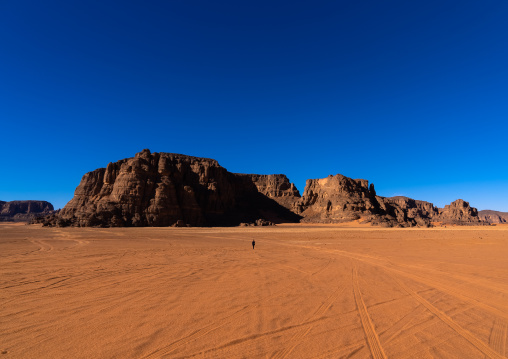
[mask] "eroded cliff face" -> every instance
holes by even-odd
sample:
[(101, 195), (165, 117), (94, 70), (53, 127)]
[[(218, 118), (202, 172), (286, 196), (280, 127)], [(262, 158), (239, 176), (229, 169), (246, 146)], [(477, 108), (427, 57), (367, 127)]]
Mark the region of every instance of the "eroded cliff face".
[(296, 212), (296, 204), (300, 201), (301, 196), (298, 190), (294, 184), (290, 182), (286, 175), (282, 174), (265, 175), (251, 174), (235, 174), (239, 179), (247, 183), (246, 186), (250, 183), (254, 184), (258, 193), (278, 203), (279, 205), (284, 207), (292, 212)]
[(461, 199), (459, 199), (446, 206), (442, 209), (439, 209), (439, 214), (435, 217), (435, 221), (440, 221), (444, 223), (457, 224), (479, 224), (483, 221), (478, 217), (478, 210), (470, 206), (469, 203)]
[(504, 212), (489, 210), (482, 210), (478, 212), (478, 215), (480, 219), (489, 223), (494, 224), (508, 223), (508, 212)]
[(400, 196), (388, 198), (377, 195), (373, 184), (369, 184), (367, 180), (359, 179), (352, 179), (339, 174), (321, 179), (308, 180), (301, 200), (295, 205), (297, 212), (303, 217), (302, 222), (327, 223), (339, 223), (359, 219), (377, 225), (390, 227), (431, 226), (434, 221), (446, 224), (482, 224), (475, 208), (470, 207), (468, 203), (460, 199), (441, 209), (437, 208), (431, 203)]
[[(439, 213), (439, 209), (429, 202), (417, 200), (402, 196), (396, 196), (394, 197), (382, 197), (379, 199), (382, 204), (382, 208), (386, 213), (386, 223), (401, 226), (419, 226), (426, 227), (430, 226), (433, 218)], [(391, 220), (393, 217), (395, 221)]]
[(21, 201), (9, 201), (11, 202), (0, 201), (0, 221), (26, 221), (30, 219), (35, 216), (41, 216), (48, 215), (54, 211), (53, 205), (47, 201), (27, 200)]
[(458, 200), (442, 209), (437, 208), (431, 203), (404, 197), (385, 198), (377, 195), (373, 185), (362, 179), (352, 179), (339, 174), (320, 179), (308, 179), (303, 196), (284, 174), (267, 175), (230, 173), (215, 160), (169, 153), (152, 153), (148, 150), (144, 150), (133, 157), (110, 164), (106, 167), (85, 174), (75, 192), (74, 198), (58, 213), (42, 222), (49, 225), (98, 226), (203, 226), (260, 225), (291, 222), (338, 223), (359, 219), (373, 224), (392, 227), (429, 226), (434, 222), (457, 224), (481, 224), (478, 212), (463, 200)]
[(174, 154), (154, 153), (144, 150), (132, 158), (108, 164), (107, 168), (102, 168), (85, 174), (75, 192), (74, 198), (62, 209), (60, 216), (75, 225), (82, 226), (109, 225), (114, 226), (167, 226), (176, 224), (179, 220), (196, 226), (205, 225), (207, 219), (205, 213), (212, 217), (216, 214), (222, 214), (234, 204), (232, 190), (227, 171), (214, 160)]
[(372, 185), (369, 189), (368, 181), (359, 179), (352, 179), (339, 174), (334, 176), (331, 175), (322, 179), (313, 179), (307, 180), (302, 200), (296, 204), (297, 209), (297, 213), (301, 214), (304, 222), (333, 223), (338, 223), (358, 219), (362, 215), (371, 215), (379, 213), (380, 206), (377, 200), (375, 191)]
[(298, 221), (299, 217), (277, 202), (278, 197), (290, 196), (292, 186), (284, 175), (259, 176), (255, 175), (237, 175), (229, 172), (212, 159), (203, 158), (167, 153), (152, 153), (148, 150), (143, 150), (134, 157), (111, 163), (106, 167), (85, 174), (75, 192), (74, 198), (63, 208), (57, 219), (60, 225), (91, 226), (169, 226), (173, 225), (208, 226), (236, 225), (242, 222), (254, 222), (260, 218), (272, 221)]

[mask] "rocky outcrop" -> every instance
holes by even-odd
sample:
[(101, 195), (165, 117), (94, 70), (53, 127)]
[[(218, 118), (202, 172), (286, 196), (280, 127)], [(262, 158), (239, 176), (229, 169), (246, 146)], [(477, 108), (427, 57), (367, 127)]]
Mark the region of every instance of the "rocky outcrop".
[(428, 202), (398, 196), (389, 198), (378, 196), (373, 185), (366, 180), (349, 178), (339, 174), (320, 179), (312, 179), (307, 181), (303, 196), (284, 174), (267, 175), (230, 173), (215, 160), (170, 153), (152, 153), (148, 150), (144, 150), (133, 157), (118, 161), (84, 175), (72, 199), (60, 212), (45, 218), (42, 223), (49, 225), (96, 226), (209, 226), (256, 225), (261, 226), (287, 222), (338, 223), (359, 219), (373, 224), (392, 227), (431, 226), (433, 222), (456, 224), (481, 224), (477, 210), (461, 199), (440, 209)]
[(295, 205), (296, 211), (303, 217), (302, 222), (325, 223), (337, 223), (360, 219), (365, 222), (369, 222), (373, 224), (390, 227), (431, 226), (433, 222), (438, 222), (452, 224), (482, 224), (476, 209), (471, 207), (464, 200), (458, 200), (442, 209), (437, 208), (431, 203), (400, 196), (387, 198), (377, 195), (373, 184), (369, 184), (367, 180), (359, 179), (352, 179), (339, 174), (334, 176), (330, 175), (326, 178), (308, 180), (301, 200)]
[(244, 187), (248, 187), (252, 183), (256, 187), (256, 191), (252, 191), (252, 193), (258, 193), (265, 197), (274, 201), (291, 211), (296, 213), (296, 205), (301, 197), (299, 192), (295, 185), (289, 181), (286, 175), (282, 174), (265, 175), (251, 174), (234, 174), (240, 181), (244, 182)]
[(469, 203), (461, 199), (459, 199), (439, 210), (439, 215), (434, 218), (434, 222), (435, 221), (452, 224), (459, 224), (463, 225), (468, 224), (482, 224), (482, 222), (478, 215), (478, 210), (470, 206)]
[(502, 212), (490, 210), (482, 210), (478, 212), (478, 215), (481, 220), (491, 224), (497, 224), (508, 223), (508, 212)]
[(312, 179), (307, 181), (302, 200), (296, 205), (297, 211), (303, 218), (302, 222), (319, 223), (338, 223), (361, 219), (365, 222), (388, 227), (399, 226), (403, 227), (419, 225), (424, 226), (429, 226), (431, 222), (427, 217), (427, 212), (435, 210), (431, 204), (423, 201), (417, 201), (404, 197), (385, 198), (377, 195), (374, 185), (363, 179), (354, 179), (338, 174), (320, 179)]
[(254, 222), (248, 223), (240, 223), (240, 226), (244, 227), (249, 226), (272, 226), (276, 224), (274, 223), (263, 219), (259, 219)]
[(151, 154), (148, 150), (144, 150), (133, 158), (125, 159), (85, 174), (75, 192), (74, 197), (61, 211), (60, 217), (73, 225), (80, 226), (166, 226), (175, 225), (180, 220), (195, 226), (205, 225), (207, 220), (204, 215), (205, 209), (209, 217), (222, 214), (234, 204), (233, 188), (227, 172), (214, 160), (174, 154)]
[(11, 202), (0, 201), (0, 221), (28, 221), (32, 218), (36, 216), (44, 216), (53, 213), (54, 209), (52, 204), (46, 201), (28, 200), (23, 200), (19, 201), (9, 201)]
[(409, 226), (415, 226), (430, 227), (432, 221), (439, 213), (439, 209), (437, 208), (431, 203), (424, 201), (416, 200), (402, 196), (394, 196), (396, 197), (380, 198), (381, 206), (388, 216), (396, 219), (396, 224), (402, 226), (406, 224)]
[[(289, 203), (301, 197), (299, 192), (293, 183), (290, 183), (289, 179), (283, 174), (268, 175), (248, 174), (236, 174), (236, 176), (245, 177), (249, 178), (249, 180), (253, 182), (259, 192), (264, 195), (280, 203)], [(290, 202), (286, 201), (287, 198)]]
[(339, 174), (335, 176), (331, 175), (322, 179), (313, 179), (307, 180), (303, 196), (301, 201), (295, 205), (297, 212), (303, 217), (302, 221), (307, 222), (330, 223), (336, 223), (354, 220), (360, 218), (361, 215), (372, 215), (381, 213), (374, 187), (368, 185), (368, 181), (359, 179), (352, 179)]
[(255, 175), (239, 175), (228, 172), (216, 160), (169, 153), (152, 153), (148, 150), (143, 150), (134, 157), (109, 164), (103, 168), (85, 174), (76, 190), (73, 198), (61, 211), (58, 216), (50, 220), (46, 224), (82, 226), (218, 226), (237, 225), (243, 222), (254, 223), (260, 219), (276, 223), (298, 221), (300, 217), (276, 201), (281, 197), (300, 196), (284, 175), (259, 176)]

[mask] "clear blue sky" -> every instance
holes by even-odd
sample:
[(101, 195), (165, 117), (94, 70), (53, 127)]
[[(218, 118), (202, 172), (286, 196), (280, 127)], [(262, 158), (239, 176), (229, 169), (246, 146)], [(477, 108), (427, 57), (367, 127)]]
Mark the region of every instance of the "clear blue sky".
[(508, 1), (494, 1), (280, 1), (38, 1), (19, 0), (0, 2), (0, 105), (1, 134), (0, 200), (34, 199), (49, 200), (58, 208), (70, 200), (83, 174), (148, 148), (155, 152), (171, 152), (213, 158), (230, 171), (262, 174), (285, 173), (303, 193), (305, 180), (340, 173), (350, 177), (369, 179), (382, 196), (404, 195), (442, 206), (461, 197), (477, 208), (508, 211), (508, 175), (507, 156), (508, 116)]

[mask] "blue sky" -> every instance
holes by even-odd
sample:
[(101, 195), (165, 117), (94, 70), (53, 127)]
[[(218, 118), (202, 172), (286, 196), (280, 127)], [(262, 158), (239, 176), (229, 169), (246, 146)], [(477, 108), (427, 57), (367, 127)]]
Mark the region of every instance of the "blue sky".
[(508, 211), (508, 171), (506, 153), (508, 117), (508, 1), (254, 1), (20, 1), (0, 2), (0, 108), (2, 161), (0, 179), (0, 200), (45, 199), (62, 208), (71, 197), (83, 174), (148, 148), (155, 152), (171, 152), (213, 158), (230, 171), (248, 173), (285, 173), (303, 193), (305, 180), (339, 173), (373, 182), (380, 196), (403, 195), (432, 202), (441, 207), (460, 197), (478, 208)]

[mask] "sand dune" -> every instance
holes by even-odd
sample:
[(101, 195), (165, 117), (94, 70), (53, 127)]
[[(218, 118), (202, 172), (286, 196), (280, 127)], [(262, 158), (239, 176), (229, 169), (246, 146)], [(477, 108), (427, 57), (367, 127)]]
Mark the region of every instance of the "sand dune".
[[(0, 232), (0, 351), (5, 358), (396, 358), (502, 358), (507, 356), (508, 308), (508, 226), (422, 229), (383, 229), (364, 226), (286, 225), (269, 228), (68, 228), (60, 229), (8, 224), (1, 224)], [(255, 251), (250, 244), (253, 238), (257, 241)]]

